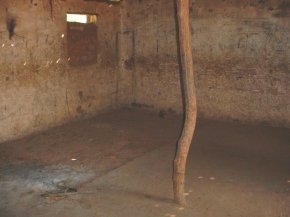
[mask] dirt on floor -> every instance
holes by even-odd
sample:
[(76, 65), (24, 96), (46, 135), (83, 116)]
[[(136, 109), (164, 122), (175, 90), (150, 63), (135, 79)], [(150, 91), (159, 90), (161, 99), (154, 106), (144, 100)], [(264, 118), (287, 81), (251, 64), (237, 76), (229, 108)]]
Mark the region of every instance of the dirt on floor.
[(0, 217), (25, 217), (44, 216), (63, 217), (67, 216), (74, 217), (82, 216), (93, 217), (167, 216), (172, 217), (195, 216), (206, 217), (210, 216), (221, 217), (229, 216), (236, 217), (290, 217), (290, 129), (247, 125), (217, 121), (199, 120), (188, 161), (186, 185), (187, 206), (181, 207), (172, 203), (172, 165), (176, 142), (180, 133), (183, 117), (172, 114), (158, 114), (136, 109), (124, 109), (107, 113), (91, 119), (75, 122), (15, 141), (0, 144)]

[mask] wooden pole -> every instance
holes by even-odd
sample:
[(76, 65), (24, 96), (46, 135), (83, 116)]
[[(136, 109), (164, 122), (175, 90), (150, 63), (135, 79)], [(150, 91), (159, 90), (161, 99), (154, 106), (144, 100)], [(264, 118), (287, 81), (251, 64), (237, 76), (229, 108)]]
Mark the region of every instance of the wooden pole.
[(195, 128), (196, 122), (196, 116), (197, 112), (196, 103), (196, 97), (195, 88), (193, 67), (192, 50), (191, 37), (189, 15), (189, 0), (176, 0), (177, 8), (177, 14), (179, 34), (179, 43), (181, 60), (182, 68), (182, 73), (185, 104), (185, 119), (183, 128), (181, 136), (179, 139), (175, 158), (174, 163), (173, 186), (174, 194), (174, 198), (175, 202), (181, 205), (185, 205), (186, 204), (184, 192), (185, 176), (186, 163), (188, 154)]

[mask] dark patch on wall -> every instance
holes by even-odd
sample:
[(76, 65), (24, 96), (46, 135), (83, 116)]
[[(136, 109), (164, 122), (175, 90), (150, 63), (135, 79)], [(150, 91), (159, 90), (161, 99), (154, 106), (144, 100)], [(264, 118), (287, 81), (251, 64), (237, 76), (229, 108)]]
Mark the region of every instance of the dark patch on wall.
[(141, 108), (154, 108), (154, 106), (145, 104), (137, 103), (132, 103), (131, 105), (132, 107)]
[(136, 60), (136, 64), (141, 64), (139, 65), (147, 66), (145, 67), (149, 69), (148, 70), (150, 69), (148, 68), (153, 69), (149, 71), (151, 71), (154, 69), (159, 69), (160, 64), (160, 60), (159, 59), (156, 55), (152, 57), (146, 57), (138, 56)]
[(133, 70), (134, 68), (134, 59), (132, 56), (132, 58), (125, 60), (124, 65), (126, 70)]
[(268, 0), (259, 0), (258, 3), (259, 4), (263, 4), (267, 3)]
[(8, 17), (6, 23), (6, 24), (7, 29), (9, 36), (10, 41), (15, 34), (16, 20), (14, 17)]
[(53, 18), (53, 0), (47, 0), (49, 1), (50, 13), (51, 18)]
[(290, 15), (290, 2), (288, 1), (284, 1), (278, 6), (277, 10), (279, 10), (275, 12), (273, 16), (276, 17), (289, 17)]
[(75, 66), (89, 65), (93, 64), (97, 62), (97, 25), (93, 24), (68, 23), (67, 26), (68, 30), (68, 55), (70, 59), (70, 60), (69, 64)]
[(290, 2), (288, 1), (284, 1), (279, 5), (279, 9), (290, 9)]
[(84, 111), (81, 106), (78, 106), (76, 110), (77, 112), (77, 113), (81, 114), (85, 112)]
[(83, 98), (83, 92), (81, 91), (79, 91), (79, 94), (78, 92), (80, 100), (84, 99)]

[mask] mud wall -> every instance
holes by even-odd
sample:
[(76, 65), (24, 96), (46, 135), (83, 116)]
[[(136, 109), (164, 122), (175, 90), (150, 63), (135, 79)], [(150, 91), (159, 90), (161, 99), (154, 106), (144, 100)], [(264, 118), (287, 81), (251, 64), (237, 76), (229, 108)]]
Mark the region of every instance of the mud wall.
[[(90, 116), (102, 111), (119, 106), (117, 93), (122, 87), (118, 86), (118, 62), (116, 58), (116, 34), (120, 27), (120, 7), (103, 3), (88, 2), (73, 0), (2, 0), (0, 6), (0, 136), (0, 142), (12, 139), (73, 120)], [(67, 49), (67, 31), (66, 12), (83, 13), (91, 13), (98, 14), (97, 58), (96, 63), (85, 66), (72, 66), (68, 64), (69, 56)], [(15, 18), (15, 34), (10, 41), (6, 25), (7, 18)]]
[[(198, 100), (198, 108), (199, 116), (216, 119), (227, 119), (243, 121), (255, 121), (281, 125), (290, 125), (290, 25), (289, 17), (290, 13), (290, 4), (286, 1), (272, 0), (238, 1), (196, 0), (191, 2), (190, 11), (194, 59)], [(172, 110), (182, 113), (182, 104), (180, 86), (180, 79), (177, 54), (176, 27), (174, 13), (174, 1), (162, 0), (128, 0), (126, 5), (127, 11), (125, 25), (128, 31), (134, 32), (135, 67), (134, 72), (134, 105), (150, 107), (157, 109)]]

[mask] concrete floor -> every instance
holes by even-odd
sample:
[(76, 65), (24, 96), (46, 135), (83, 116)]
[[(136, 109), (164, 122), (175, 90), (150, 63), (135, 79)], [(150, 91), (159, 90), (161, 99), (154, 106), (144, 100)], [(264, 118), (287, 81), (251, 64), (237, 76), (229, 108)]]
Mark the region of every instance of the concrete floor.
[(156, 216), (181, 217), (189, 216), (206, 217), (210, 216), (221, 217), (290, 217), (290, 129), (237, 124), (217, 121), (199, 120), (194, 140), (189, 157), (186, 182), (187, 207), (180, 207), (172, 203), (172, 162), (176, 143), (181, 127), (181, 117), (170, 113), (162, 119), (156, 114), (140, 110), (125, 109), (104, 114), (92, 119), (76, 122), (16, 141), (0, 144), (0, 217), (20, 216), (24, 217), (45, 216), (63, 217), (68, 216), (107, 217)]

